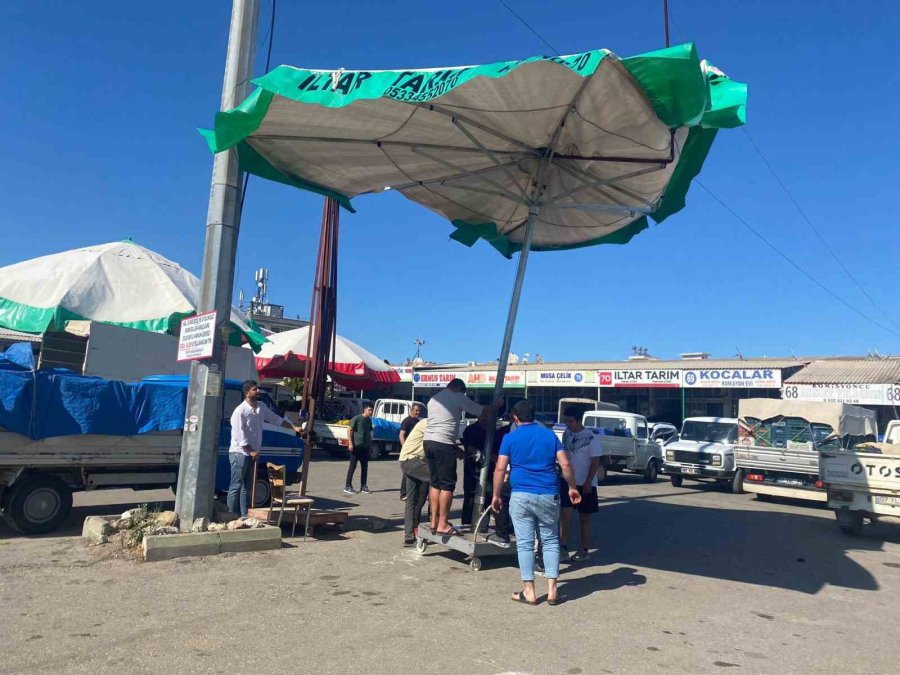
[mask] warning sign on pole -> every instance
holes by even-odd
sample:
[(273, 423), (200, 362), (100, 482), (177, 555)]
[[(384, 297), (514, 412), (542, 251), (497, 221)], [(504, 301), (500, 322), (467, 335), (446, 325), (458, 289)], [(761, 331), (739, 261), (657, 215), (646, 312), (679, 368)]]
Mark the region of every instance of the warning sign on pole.
[(210, 311), (187, 318), (181, 321), (177, 360), (180, 362), (211, 358), (213, 351), (213, 344), (215, 333), (216, 311)]

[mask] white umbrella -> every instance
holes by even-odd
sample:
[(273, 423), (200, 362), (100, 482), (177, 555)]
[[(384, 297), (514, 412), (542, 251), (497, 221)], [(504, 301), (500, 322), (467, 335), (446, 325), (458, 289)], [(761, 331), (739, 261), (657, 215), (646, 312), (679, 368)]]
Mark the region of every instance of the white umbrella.
[[(31, 333), (65, 329), (67, 322), (73, 320), (88, 320), (155, 332), (177, 335), (181, 319), (195, 314), (199, 299), (200, 280), (172, 261), (131, 241), (127, 240), (82, 248), (45, 256), (0, 268), (0, 327)], [(239, 310), (232, 308), (231, 323), (238, 333), (232, 333), (233, 343), (240, 344), (241, 333), (256, 350), (265, 341), (255, 324)]]
[[(337, 335), (329, 356), (328, 370), (333, 380), (344, 386), (354, 389), (369, 389), (381, 385), (388, 385), (399, 382), (399, 376), (395, 369), (384, 361), (354, 342)], [(309, 338), (309, 326), (268, 335), (269, 341), (262, 346), (256, 357), (256, 366), (261, 377), (298, 377), (304, 374)], [(335, 357), (331, 361), (331, 352)]]

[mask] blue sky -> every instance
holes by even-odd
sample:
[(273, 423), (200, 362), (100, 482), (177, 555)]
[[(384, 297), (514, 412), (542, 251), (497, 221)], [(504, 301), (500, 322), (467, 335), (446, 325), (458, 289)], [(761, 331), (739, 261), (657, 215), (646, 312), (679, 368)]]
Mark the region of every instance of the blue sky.
[[(0, 77), (7, 87), (0, 123), (5, 172), (0, 188), (4, 237), (0, 266), (76, 247), (130, 237), (200, 274), (212, 158), (195, 128), (210, 125), (219, 103), (230, 7), (226, 0), (140, 3), (33, 0), (0, 8)], [(695, 41), (702, 56), (751, 87), (747, 130), (829, 244), (879, 305), (875, 307), (838, 266), (771, 176), (741, 129), (721, 132), (699, 179), (788, 256), (857, 309), (900, 332), (881, 312), (900, 322), (896, 261), (900, 254), (895, 218), (900, 140), (895, 127), (900, 86), (895, 50), (900, 14), (890, 1), (766, 0), (728, 4), (712, 12), (705, 1), (671, 0), (672, 42)], [(512, 351), (557, 360), (623, 358), (638, 344), (661, 358), (701, 349), (719, 357), (776, 355), (900, 353), (900, 338), (849, 310), (796, 271), (695, 185), (683, 211), (628, 244), (532, 255)], [(424, 356), (437, 361), (491, 360), (498, 354), (515, 267), (483, 242), (470, 249), (449, 241), (451, 225), (394, 193), (356, 199), (357, 215), (343, 213), (338, 331), (382, 356), (399, 362), (413, 354), (415, 337), (425, 338)], [(548, 53), (546, 46), (496, 0), (439, 3), (405, 1), (304, 3), (279, 2), (272, 62), (319, 68), (371, 69), (475, 64)], [(317, 196), (252, 179), (244, 214), (235, 287), (252, 296), (254, 268), (270, 269), (270, 301), (284, 305), (289, 316), (307, 314), (322, 200)], [(660, 0), (554, 4), (533, 0), (506, 1), (562, 54), (605, 46), (624, 57), (663, 46)], [(261, 37), (267, 32), (269, 0), (261, 0)], [(257, 75), (264, 68), (265, 44), (259, 45)]]

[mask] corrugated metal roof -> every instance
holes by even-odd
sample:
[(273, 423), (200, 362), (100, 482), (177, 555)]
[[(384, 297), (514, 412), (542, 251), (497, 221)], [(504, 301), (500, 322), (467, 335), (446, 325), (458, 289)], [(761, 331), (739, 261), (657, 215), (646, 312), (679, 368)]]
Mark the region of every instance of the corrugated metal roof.
[[(658, 360), (619, 361), (596, 361), (552, 362), (521, 364), (509, 364), (508, 371), (582, 370), (658, 370), (663, 369), (688, 370), (712, 368), (739, 368), (743, 369), (776, 368), (780, 369), (801, 367), (809, 363), (811, 359), (775, 358), (752, 358), (746, 359)], [(434, 365), (414, 367), (416, 371), (438, 370), (459, 372), (493, 370), (497, 366), (494, 362), (472, 366)]]
[(870, 358), (866, 359), (830, 359), (815, 361), (786, 380), (785, 384), (889, 384), (900, 383), (900, 358)]

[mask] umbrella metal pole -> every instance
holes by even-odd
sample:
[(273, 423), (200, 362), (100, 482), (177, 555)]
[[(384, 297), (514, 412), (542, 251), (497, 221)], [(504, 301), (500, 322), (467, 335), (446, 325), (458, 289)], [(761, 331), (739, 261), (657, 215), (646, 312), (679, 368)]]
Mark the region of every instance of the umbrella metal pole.
[[(520, 252), (512, 296), (509, 307), (494, 390), (494, 401), (502, 394), (507, 366), (527, 264), (533, 238), (536, 218), (539, 210), (538, 205), (532, 205), (529, 210), (522, 247)], [(493, 451), (494, 432), (496, 428), (496, 415), (491, 415), (486, 432), (482, 466), (480, 472), (480, 478), (477, 490), (472, 523), (478, 523), (485, 508), (485, 497), (489, 483), (492, 479), (489, 472)]]
[[(222, 410), (223, 382), (227, 352), (237, 242), (240, 224), (241, 176), (236, 148), (215, 154), (212, 175), (198, 312), (216, 311), (212, 356), (204, 361), (196, 360), (192, 363), (188, 390), (175, 505), (182, 531), (190, 531), (195, 519), (212, 516), (216, 469)], [(244, 99), (254, 63), (259, 5), (258, 0), (233, 0), (221, 104), (221, 110), (233, 109)]]

